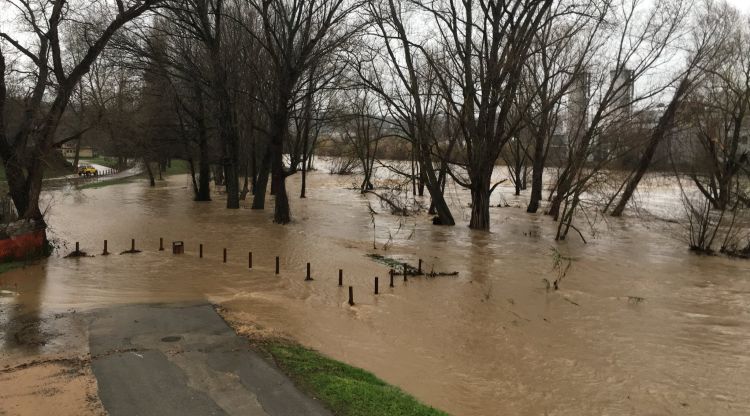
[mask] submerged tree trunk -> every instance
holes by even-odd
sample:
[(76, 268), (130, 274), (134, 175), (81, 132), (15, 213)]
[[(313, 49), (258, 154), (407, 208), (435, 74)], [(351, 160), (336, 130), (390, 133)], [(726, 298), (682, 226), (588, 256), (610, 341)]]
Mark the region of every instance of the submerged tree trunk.
[(144, 163), (149, 179), (150, 186), (153, 187), (155, 186), (155, 179), (150, 162), (144, 159)]
[(540, 202), (542, 199), (544, 164), (545, 166), (544, 149), (545, 138), (542, 134), (538, 134), (535, 141), (534, 157), (532, 167), (532, 184), (530, 199), (527, 208), (527, 213), (536, 213), (539, 208)]
[(270, 146), (267, 145), (264, 154), (260, 167), (257, 174), (257, 180), (254, 189), (254, 196), (252, 205), (252, 209), (259, 209), (261, 210), (265, 208), (265, 198), (268, 184), (270, 159)]
[(482, 230), (490, 230), (490, 214), (489, 210), (490, 204), (490, 199), (493, 188), (491, 188), (491, 171), (490, 174), (485, 173), (481, 173), (472, 179), (471, 196), (471, 215), (469, 227), (473, 229)]
[(652, 133), (646, 148), (645, 148), (638, 165), (634, 173), (628, 182), (618, 203), (610, 214), (615, 217), (621, 216), (624, 210), (635, 191), (642, 178), (650, 166), (653, 158), (659, 145), (672, 127), (680, 104), (683, 98), (688, 91), (690, 84), (689, 80), (685, 77), (681, 82), (672, 99), (662, 115), (657, 125), (654, 129)]

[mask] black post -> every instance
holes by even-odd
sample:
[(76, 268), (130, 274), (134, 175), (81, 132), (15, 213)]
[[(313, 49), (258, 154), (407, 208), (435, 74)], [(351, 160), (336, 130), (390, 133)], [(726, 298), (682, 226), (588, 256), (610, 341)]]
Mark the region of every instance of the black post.
[(135, 251), (135, 239), (131, 239), (131, 251)]
[(374, 294), (379, 294), (379, 287), (378, 282), (379, 284), (379, 278), (376, 276), (374, 280)]
[(353, 294), (353, 287), (351, 286), (349, 286), (349, 300), (348, 302), (350, 306), (352, 306), (354, 305)]
[(78, 254), (80, 250), (79, 249), (79, 243), (77, 240), (75, 244), (76, 248), (75, 250), (76, 254)]
[(305, 281), (310, 281), (314, 279), (311, 276), (311, 266), (309, 262), (308, 262), (306, 267), (307, 273), (306, 271), (306, 276)]
[(203, 244), (201, 244), (203, 243), (199, 244), (199, 258), (203, 258)]
[(251, 270), (252, 268), (252, 252), (249, 252), (248, 255), (248, 266)]
[(390, 278), (390, 287), (394, 287), (394, 271), (392, 268), (389, 272)]
[(339, 269), (338, 280), (338, 286), (342, 286), (343, 282), (343, 270), (341, 269)]
[(223, 263), (226, 263), (227, 261), (227, 250), (225, 247), (223, 250)]
[(102, 255), (108, 255), (109, 253), (107, 249), (108, 244), (106, 239), (105, 241), (104, 239), (104, 245)]
[(164, 251), (163, 242), (163, 238), (160, 237), (159, 247), (159, 251)]
[(275, 261), (275, 273), (278, 274), (279, 274), (280, 269), (279, 256), (276, 256)]
[(408, 281), (407, 280), (407, 265), (405, 262), (403, 265), (403, 274), (404, 282)]
[(417, 274), (421, 275), (422, 273), (422, 259), (419, 259), (418, 262), (418, 269)]

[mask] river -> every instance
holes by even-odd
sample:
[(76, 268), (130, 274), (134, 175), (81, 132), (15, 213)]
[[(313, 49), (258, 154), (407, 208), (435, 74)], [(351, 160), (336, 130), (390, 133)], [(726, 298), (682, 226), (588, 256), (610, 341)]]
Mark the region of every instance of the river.
[[(46, 192), (50, 229), (58, 246), (57, 254), (33, 266), (0, 274), (0, 286), (19, 295), (0, 297), (1, 325), (27, 313), (50, 318), (56, 313), (114, 304), (208, 300), (226, 308), (228, 316), (255, 330), (287, 335), (338, 360), (367, 369), (429, 404), (456, 415), (750, 415), (750, 261), (693, 255), (687, 250), (678, 225), (651, 219), (627, 218), (607, 221), (585, 244), (572, 234), (566, 242), (554, 243), (555, 223), (543, 215), (527, 215), (508, 187), (501, 187), (492, 201), (510, 206), (492, 208), (492, 232), (468, 230), (468, 198), (463, 191), (448, 191), (459, 226), (434, 227), (427, 216), (393, 217), (375, 201), (349, 189), (358, 178), (314, 172), (308, 176), (308, 198), (298, 199), (299, 174), (288, 181), (294, 222), (283, 227), (272, 223), (272, 198), (264, 211), (224, 209), (224, 196), (216, 194), (212, 203), (195, 203), (187, 176), (172, 176), (151, 189), (143, 180), (95, 189), (59, 189)], [(57, 328), (52, 318), (35, 330), (48, 341), (23, 350), (13, 347), (13, 331), (0, 331), (0, 350), (6, 358), (70, 348), (86, 348), (84, 328)], [(459, 276), (396, 278), (394, 289), (387, 287), (388, 268), (365, 255), (378, 254), (415, 264), (421, 258), (427, 271), (457, 271)], [(554, 249), (573, 261), (558, 291), (547, 291), (543, 279), (553, 280)], [(94, 258), (65, 259), (75, 240)], [(171, 255), (170, 245), (173, 240), (185, 241), (185, 255)], [(128, 248), (133, 237), (141, 254), (118, 254)], [(355, 307), (347, 305), (347, 285), (354, 286)], [(304, 282), (306, 262), (310, 262), (314, 281)], [(373, 295), (373, 276), (380, 276), (380, 295)], [(110, 256), (99, 256), (104, 238), (108, 240)], [(281, 275), (274, 275), (274, 256), (280, 256)], [(345, 287), (337, 287), (338, 269), (343, 269)], [(253, 270), (248, 269), (248, 250), (253, 252)], [(165, 241), (167, 251), (157, 251), (160, 237)], [(204, 258), (198, 258), (198, 244), (204, 244)], [(226, 265), (221, 261), (224, 247), (229, 255)], [(368, 203), (379, 212), (370, 217)]]

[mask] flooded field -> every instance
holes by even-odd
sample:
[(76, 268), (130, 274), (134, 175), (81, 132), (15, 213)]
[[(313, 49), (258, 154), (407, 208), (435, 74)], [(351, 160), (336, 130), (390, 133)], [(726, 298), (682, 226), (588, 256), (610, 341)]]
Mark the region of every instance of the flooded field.
[[(55, 315), (115, 304), (208, 300), (225, 307), (230, 318), (244, 322), (253, 329), (287, 335), (334, 358), (371, 371), (427, 403), (456, 415), (748, 415), (750, 406), (750, 262), (692, 255), (677, 238), (679, 227), (658, 221), (611, 220), (585, 245), (576, 237), (557, 245), (553, 240), (556, 225), (549, 217), (527, 215), (508, 188), (501, 188), (493, 201), (510, 207), (492, 209), (492, 233), (468, 230), (468, 196), (452, 189), (449, 197), (459, 226), (433, 227), (428, 216), (392, 217), (375, 202), (349, 189), (357, 178), (333, 176), (321, 171), (308, 176), (308, 198), (298, 200), (298, 176), (289, 181), (294, 223), (283, 227), (271, 223), (272, 198), (265, 211), (225, 210), (221, 194), (211, 203), (193, 203), (188, 177), (176, 175), (150, 189), (144, 181), (95, 189), (49, 191), (49, 224), (60, 247), (56, 255), (38, 264), (0, 275), (0, 354), (0, 364), (87, 347), (85, 329), (74, 319), (56, 324)], [(387, 287), (388, 267), (366, 256), (375, 253), (416, 264), (420, 257), (427, 271), (460, 272), (454, 277), (396, 279), (394, 288)], [(546, 291), (543, 279), (553, 279), (552, 261), (555, 247), (574, 262), (559, 291)], [(93, 258), (63, 259), (77, 240)], [(185, 241), (185, 255), (172, 255), (169, 245), (175, 240)], [(121, 255), (133, 237), (142, 253)], [(347, 285), (354, 286), (355, 307), (347, 305)], [(304, 282), (306, 262), (311, 262), (313, 282)], [(380, 276), (380, 295), (373, 295), (373, 276)], [(281, 256), (281, 274), (274, 275), (274, 256)], [(338, 269), (343, 269), (345, 287), (337, 287)], [(105, 238), (113, 255), (100, 256)], [(164, 238), (167, 251), (158, 251), (159, 237)], [(253, 270), (248, 269), (248, 251), (253, 251)], [(380, 212), (371, 218), (367, 201)], [(18, 322), (34, 322), (36, 316), (39, 323), (20, 328)], [(228, 249), (228, 262), (222, 263), (222, 249)], [(198, 245), (203, 244), (204, 258), (198, 258)], [(666, 204), (671, 198), (653, 198)]]

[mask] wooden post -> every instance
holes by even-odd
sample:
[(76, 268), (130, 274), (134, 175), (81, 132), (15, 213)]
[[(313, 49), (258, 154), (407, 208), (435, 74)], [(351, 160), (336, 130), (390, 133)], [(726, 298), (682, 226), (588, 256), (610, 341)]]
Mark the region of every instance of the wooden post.
[(164, 251), (163, 242), (163, 238), (160, 237), (159, 242), (159, 251)]
[(422, 259), (419, 259), (418, 262), (418, 269), (417, 274), (421, 275), (422, 273)]
[(376, 276), (374, 279), (374, 293), (375, 295), (379, 294), (379, 278)]
[(106, 239), (105, 238), (103, 246), (103, 250), (102, 255), (109, 255), (109, 253), (107, 249), (108, 243)]
[(227, 261), (227, 250), (225, 247), (223, 250), (223, 263), (226, 263)]
[(395, 274), (393, 269), (392, 268), (389, 272), (390, 278), (390, 287), (394, 287), (394, 274)]
[(131, 251), (135, 251), (135, 239), (131, 239)]
[(248, 268), (251, 269), (252, 269), (252, 254), (251, 250), (248, 254)]
[(199, 244), (199, 258), (203, 258), (203, 244), (201, 244), (203, 243)]
[(280, 268), (279, 256), (276, 256), (275, 261), (275, 273), (278, 274), (279, 274)]
[(305, 281), (310, 281), (314, 279), (311, 276), (311, 266), (309, 262), (307, 262), (306, 269), (306, 276)]
[(348, 302), (350, 306), (352, 306), (354, 305), (353, 294), (353, 287), (351, 286), (349, 286), (349, 300)]
[(76, 247), (75, 250), (76, 254), (78, 254), (80, 250), (79, 249), (79, 243), (80, 242), (76, 241), (75, 246)]
[(407, 265), (405, 262), (403, 265), (403, 277), (405, 283), (407, 280)]
[(339, 269), (338, 280), (338, 286), (342, 286), (343, 284), (343, 270), (341, 269)]

